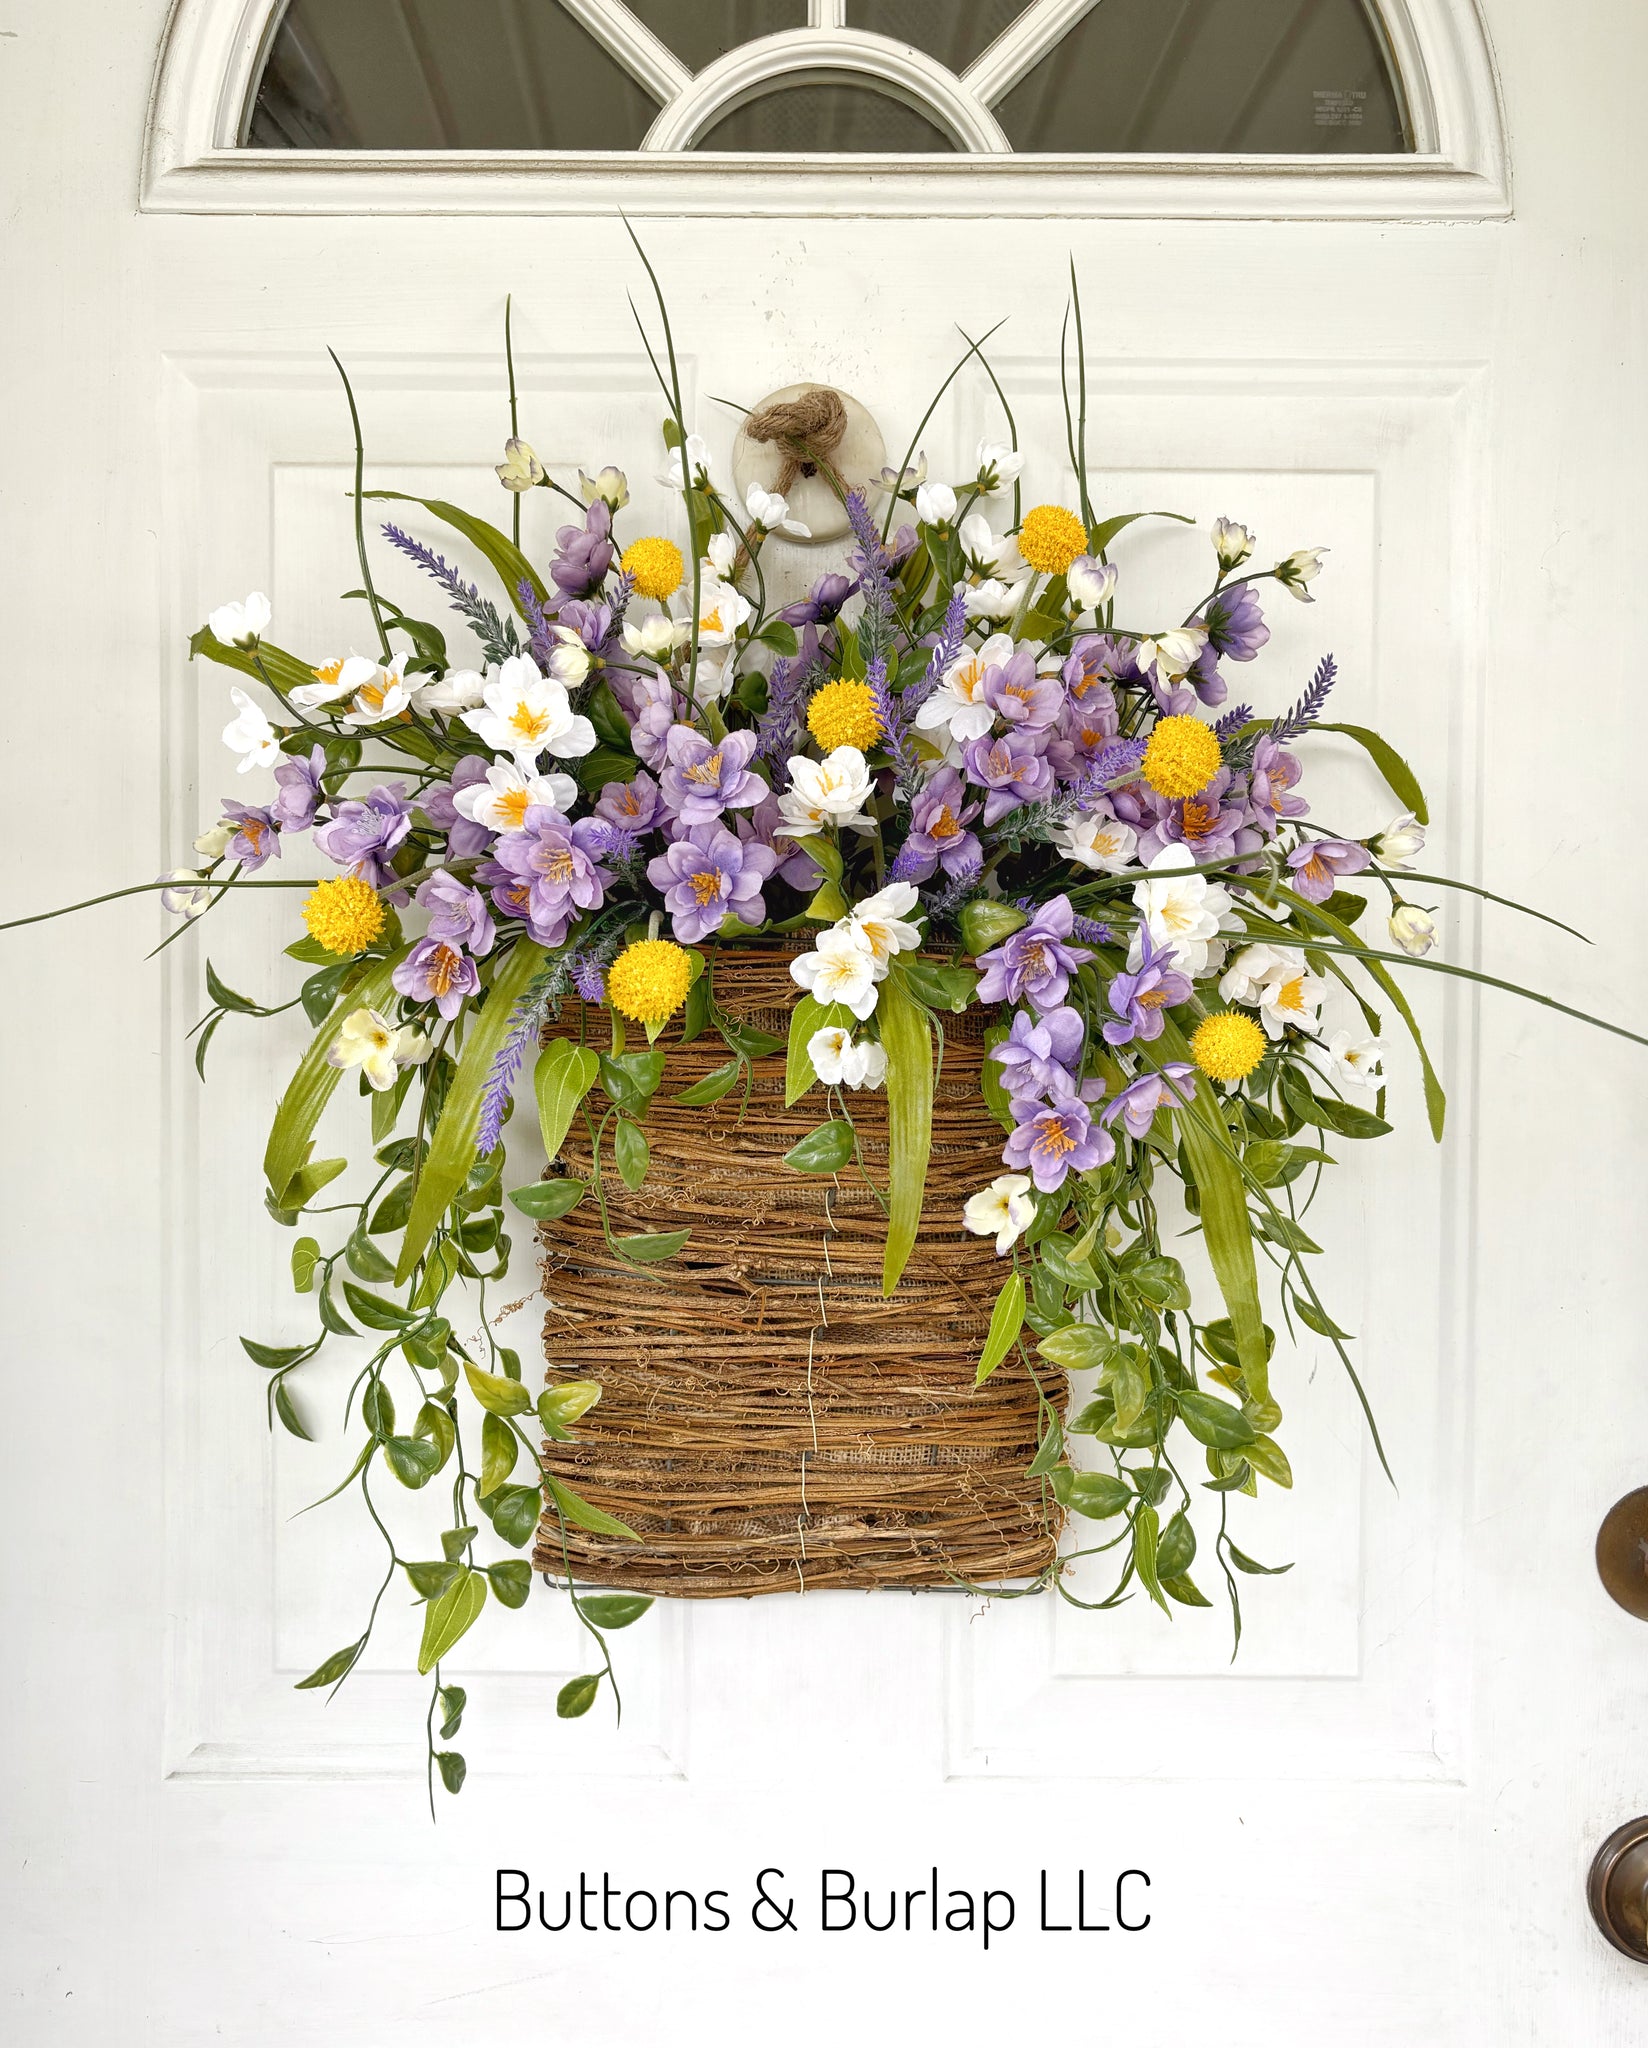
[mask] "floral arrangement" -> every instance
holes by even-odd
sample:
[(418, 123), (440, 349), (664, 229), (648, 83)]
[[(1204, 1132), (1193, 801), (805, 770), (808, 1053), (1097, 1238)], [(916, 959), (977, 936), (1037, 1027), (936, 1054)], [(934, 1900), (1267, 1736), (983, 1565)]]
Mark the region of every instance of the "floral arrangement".
[[(1387, 1132), (1380, 1011), (1390, 1009), (1418, 1046), (1431, 1128), (1440, 1137), (1445, 1099), (1392, 966), (1433, 966), (1434, 925), (1409, 888), (1468, 886), (1407, 872), (1425, 845), (1427, 808), (1411, 770), (1377, 734), (1327, 719), (1337, 676), (1330, 656), (1281, 716), (1258, 717), (1232, 683), (1265, 649), (1270, 601), (1309, 603), (1324, 551), (1306, 547), (1256, 569), (1253, 535), (1228, 517), (1213, 522), (1207, 584), (1170, 624), (1130, 619), (1114, 544), (1137, 515), (1101, 516), (1078, 480), (1075, 503), (1023, 502), (1035, 467), (1012, 426), (948, 483), (917, 453), (858, 489), (803, 443), (844, 499), (852, 545), (795, 603), (772, 604), (762, 557), (774, 536), (808, 537), (778, 494), (731, 495), (683, 414), (671, 345), (661, 368), (672, 533), (626, 531), (627, 479), (611, 466), (563, 484), (513, 432), (497, 472), (515, 507), (511, 534), (442, 501), (421, 501), (497, 571), (494, 598), (391, 521), (381, 536), (470, 629), (481, 661), (463, 666), (440, 628), (383, 595), (365, 542), (365, 501), (356, 418), (356, 530), (372, 653), (285, 650), (260, 594), (213, 612), (191, 649), (241, 674), (225, 736), (245, 780), (159, 891), (186, 931), (245, 888), (301, 888), (301, 930), (287, 947), (316, 1036), (279, 1104), (264, 1159), (270, 1214), (294, 1231), (292, 1283), (319, 1311), (307, 1343), (241, 1342), (266, 1375), (271, 1420), (309, 1434), (289, 1389), (331, 1333), (372, 1337), (349, 1402), (357, 1449), (346, 1479), (369, 1509), (380, 1477), (447, 1502), (432, 1558), (389, 1556), (363, 1632), (301, 1682), (319, 1689), (345, 1680), (397, 1575), (425, 1605), (419, 1668), (432, 1678), (429, 1765), (456, 1791), (464, 1694), (445, 1666), (490, 1599), (519, 1608), (531, 1589), (526, 1559), (476, 1560), (481, 1521), (518, 1550), (541, 1518), (628, 1534), (540, 1468), (534, 1429), (564, 1439), (601, 1390), (575, 1381), (534, 1397), (484, 1315), (485, 1287), (506, 1271), (509, 1207), (544, 1222), (647, 1175), (646, 1107), (662, 1076), (661, 1033), (721, 1033), (729, 1056), (694, 1099), (719, 1100), (780, 1045), (730, 1021), (716, 1002), (717, 948), (768, 944), (794, 954), (787, 1099), (817, 1094), (820, 1124), (789, 1156), (796, 1172), (861, 1174), (854, 1097), (888, 1091), (885, 1290), (897, 1287), (922, 1213), (927, 1117), (946, 1015), (988, 1011), (985, 1101), (1002, 1126), (1001, 1171), (952, 1222), (993, 1242), (1004, 1273), (978, 1379), (1014, 1355), (1097, 1371), (1094, 1396), (1067, 1418), (1049, 1412), (1033, 1471), (1115, 1559), (1119, 1597), (1205, 1606), (1206, 1555), (1240, 1621), (1237, 1574), (1264, 1572), (1227, 1531), (1230, 1497), (1291, 1484), (1257, 1275), (1263, 1259), (1279, 1310), (1351, 1358), (1313, 1279), (1305, 1213), (1334, 1146)], [(1358, 741), (1391, 785), (1401, 813), (1373, 835), (1313, 812), (1303, 758), (1321, 731)], [(374, 1168), (327, 1242), (302, 1227), (347, 1161), (311, 1156), (321, 1111), (346, 1075), (358, 1081)], [(509, 1186), (506, 1130), (525, 1075), (552, 1163), (575, 1116), (590, 1119), (594, 1175)], [(596, 1666), (561, 1692), (561, 1715), (583, 1714), (613, 1673), (606, 1638), (650, 1603), (575, 1589)], [(545, 488), (570, 506), (543, 575), (518, 547), (520, 494)], [(1202, 1237), (1220, 1298), (1197, 1304), (1159, 1207), (1171, 1188)], [(270, 1013), (207, 969), (197, 1064), (227, 1015)], [(596, 1046), (556, 1029), (564, 998), (608, 1008), (611, 1042)], [(662, 1269), (689, 1233), (612, 1238), (617, 1256)], [(448, 1292), (479, 1287), (487, 1349), (459, 1341)], [(278, 873), (300, 841), (336, 870), (316, 883)], [(1085, 480), (1085, 417), (1070, 407), (1070, 467)], [(1204, 1490), (1218, 1510), (1205, 1550), (1191, 1512)], [(1066, 1440), (1100, 1446), (1100, 1470), (1076, 1470)], [(1372, 894), (1384, 932), (1363, 937)]]

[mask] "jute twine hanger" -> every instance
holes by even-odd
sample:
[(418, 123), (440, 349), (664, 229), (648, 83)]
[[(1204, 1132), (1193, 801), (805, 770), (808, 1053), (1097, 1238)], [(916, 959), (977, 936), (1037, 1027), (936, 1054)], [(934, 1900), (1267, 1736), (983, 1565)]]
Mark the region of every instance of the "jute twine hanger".
[(840, 393), (828, 387), (814, 386), (793, 399), (768, 403), (745, 417), (744, 432), (752, 442), (778, 445), (784, 461), (773, 487), (775, 494), (786, 497), (799, 478), (822, 472), (844, 497), (848, 488), (832, 460), (844, 438), (850, 421)]

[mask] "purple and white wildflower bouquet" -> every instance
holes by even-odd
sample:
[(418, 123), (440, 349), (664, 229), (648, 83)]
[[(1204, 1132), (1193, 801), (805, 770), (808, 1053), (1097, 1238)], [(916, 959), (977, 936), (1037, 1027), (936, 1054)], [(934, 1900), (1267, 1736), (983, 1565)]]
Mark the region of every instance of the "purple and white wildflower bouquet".
[[(514, 436), (497, 473), (515, 500), (511, 534), (441, 501), (423, 501), (498, 573), (492, 598), (392, 522), (382, 539), (440, 592), (479, 648), (473, 666), (380, 590), (366, 543), (357, 450), (356, 530), (373, 653), (288, 652), (260, 595), (213, 613), (191, 648), (241, 675), (225, 737), (247, 779), (195, 845), (201, 861), (156, 885), (187, 930), (246, 887), (302, 887), (304, 932), (287, 947), (316, 1036), (281, 1100), (264, 1157), (270, 1214), (293, 1230), (292, 1281), (318, 1305), (319, 1330), (303, 1345), (242, 1344), (268, 1376), (270, 1416), (307, 1435), (288, 1388), (332, 1333), (371, 1332), (352, 1482), (368, 1505), (377, 1475), (450, 1498), (436, 1560), (388, 1559), (426, 1604), (419, 1669), (433, 1675), (430, 1764), (455, 1791), (464, 1765), (448, 1747), (465, 1702), (441, 1664), (491, 1599), (525, 1603), (528, 1562), (476, 1563), (479, 1518), (518, 1549), (541, 1517), (628, 1534), (539, 1467), (529, 1423), (564, 1438), (601, 1390), (574, 1382), (532, 1398), (514, 1352), (459, 1340), (448, 1293), (505, 1273), (508, 1205), (539, 1221), (604, 1201), (602, 1175), (641, 1185), (663, 1032), (722, 1035), (729, 1057), (693, 1099), (715, 1101), (779, 1044), (732, 1021), (716, 1002), (717, 948), (769, 945), (793, 956), (787, 1097), (817, 1094), (822, 1122), (789, 1156), (797, 1172), (859, 1171), (853, 1098), (885, 1088), (891, 1109), (884, 1288), (896, 1288), (922, 1215), (927, 1119), (944, 1016), (981, 1005), (988, 1014), (985, 1101), (1002, 1126), (1002, 1170), (953, 1223), (994, 1241), (1004, 1277), (977, 1377), (1030, 1353), (1097, 1374), (1093, 1397), (1067, 1418), (1048, 1411), (1035, 1465), (1053, 1502), (1102, 1526), (1122, 1596), (1134, 1582), (1159, 1606), (1204, 1605), (1192, 1509), (1213, 1495), (1213, 1555), (1240, 1631), (1236, 1573), (1262, 1571), (1227, 1534), (1228, 1498), (1290, 1483), (1258, 1271), (1281, 1319), (1318, 1333), (1357, 1376), (1313, 1276), (1305, 1216), (1333, 1145), (1387, 1132), (1380, 1011), (1393, 1011), (1418, 1048), (1431, 1130), (1441, 1137), (1445, 1097), (1392, 968), (1413, 965), (1493, 980), (1428, 958), (1436, 933), (1408, 889), (1471, 887), (1408, 871), (1425, 844), (1426, 803), (1407, 764), (1375, 734), (1325, 720), (1336, 672), (1326, 657), (1291, 710), (1259, 718), (1232, 684), (1267, 644), (1266, 604), (1310, 601), (1322, 551), (1302, 548), (1259, 570), (1245, 527), (1215, 520), (1207, 586), (1169, 623), (1130, 619), (1113, 547), (1134, 516), (1024, 497), (1015, 429), (949, 482), (917, 455), (844, 496), (852, 545), (799, 601), (774, 606), (762, 562), (772, 536), (808, 537), (776, 494), (730, 495), (685, 418), (668, 351), (665, 478), (681, 495), (671, 534), (626, 533), (627, 479), (611, 466), (563, 484)], [(1323, 730), (1364, 745), (1403, 808), (1376, 834), (1314, 813), (1302, 755)], [(311, 1156), (321, 1112), (350, 1073), (369, 1115), (374, 1181), (326, 1244), (301, 1226), (347, 1161)], [(595, 1175), (508, 1188), (506, 1127), (528, 1063), (543, 1145), (554, 1162), (574, 1115), (590, 1114)], [(645, 1598), (572, 1593), (602, 1667), (564, 1689), (561, 1713), (582, 1714), (611, 1670), (603, 1635), (640, 1615)], [(543, 573), (519, 550), (519, 495), (541, 487), (569, 502)], [(1170, 1244), (1186, 1221), (1201, 1235), (1219, 1296), (1203, 1311)], [(208, 968), (197, 1063), (227, 1014), (267, 1014)], [(555, 1033), (560, 1003), (609, 1006), (608, 1047)], [(663, 1269), (689, 1233), (612, 1239), (614, 1254)], [(369, 1640), (372, 1621), (302, 1684), (341, 1683)], [(312, 885), (277, 873), (305, 839), (336, 872)], [(1067, 1436), (1099, 1447), (1098, 1470), (1071, 1464)], [(1075, 475), (1086, 478), (1084, 416), (1070, 419)], [(1389, 939), (1363, 937), (1372, 895)]]

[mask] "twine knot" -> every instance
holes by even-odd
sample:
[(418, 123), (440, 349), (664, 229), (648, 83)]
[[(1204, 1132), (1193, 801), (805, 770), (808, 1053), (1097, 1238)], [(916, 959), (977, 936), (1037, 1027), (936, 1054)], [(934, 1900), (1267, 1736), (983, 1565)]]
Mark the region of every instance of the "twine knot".
[(747, 417), (744, 430), (750, 441), (780, 446), (784, 462), (774, 485), (775, 494), (785, 497), (799, 478), (816, 474), (821, 468), (834, 475), (833, 456), (845, 436), (849, 420), (841, 395), (829, 387), (813, 386), (796, 398), (767, 404)]

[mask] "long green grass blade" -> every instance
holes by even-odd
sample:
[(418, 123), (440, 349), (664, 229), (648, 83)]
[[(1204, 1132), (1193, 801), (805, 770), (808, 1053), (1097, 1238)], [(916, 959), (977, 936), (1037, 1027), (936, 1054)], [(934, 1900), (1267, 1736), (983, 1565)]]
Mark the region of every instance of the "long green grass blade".
[(893, 1293), (913, 1250), (920, 1221), (930, 1145), (934, 1081), (931, 1033), (926, 1013), (905, 991), (900, 964), (895, 958), (887, 981), (882, 985), (878, 1009), (882, 1044), (887, 1056), (886, 1088), (889, 1119), (888, 1233), (884, 1258), (883, 1294)]
[(316, 1125), (341, 1076), (341, 1070), (328, 1064), (326, 1056), (345, 1017), (358, 1008), (381, 1009), (392, 996), (391, 974), (407, 949), (374, 964), (363, 979), (342, 995), (318, 1031), (288, 1085), (275, 1114), (265, 1152), (264, 1169), (270, 1191), (279, 1206), (293, 1178), (305, 1164)]

